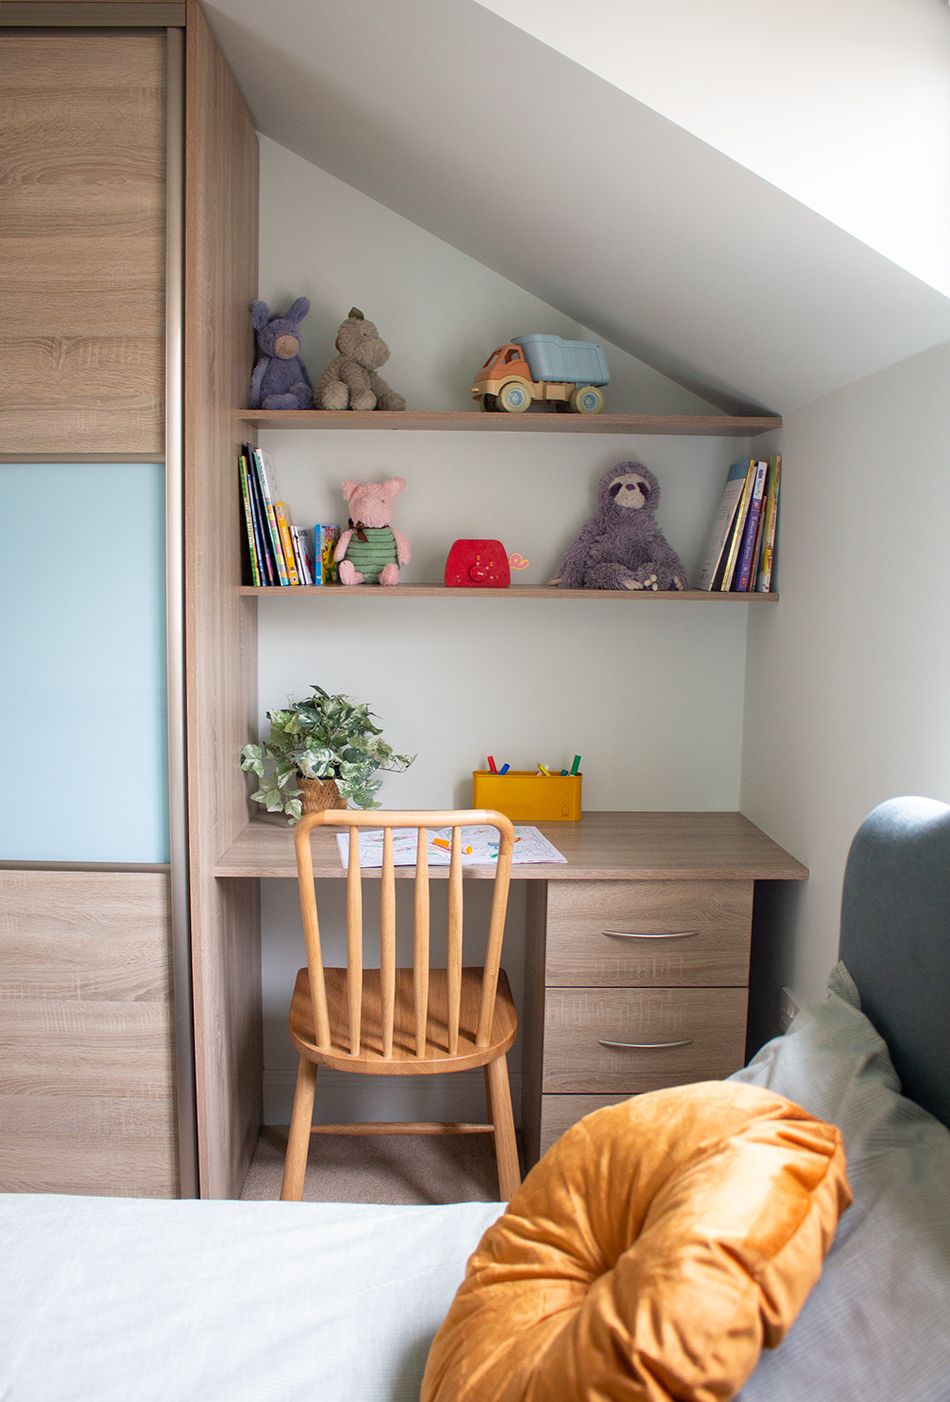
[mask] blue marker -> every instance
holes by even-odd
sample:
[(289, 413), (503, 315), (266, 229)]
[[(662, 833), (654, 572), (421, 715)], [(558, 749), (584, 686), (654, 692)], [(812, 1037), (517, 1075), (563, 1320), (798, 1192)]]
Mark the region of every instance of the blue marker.
[(509, 763), (504, 763), (499, 772), (499, 775), (504, 775), (509, 771), (510, 767)]

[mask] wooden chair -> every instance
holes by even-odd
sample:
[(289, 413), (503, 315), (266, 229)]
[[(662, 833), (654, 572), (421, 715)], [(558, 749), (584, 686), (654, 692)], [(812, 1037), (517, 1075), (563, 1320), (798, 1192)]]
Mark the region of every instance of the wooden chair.
[[(296, 828), (295, 845), (307, 962), (297, 975), (289, 1018), (291, 1038), (300, 1055), (281, 1194), (283, 1200), (301, 1200), (312, 1133), (493, 1133), (502, 1200), (509, 1200), (521, 1182), (506, 1059), (516, 1033), (516, 1014), (507, 978), (500, 966), (514, 837), (511, 820), (496, 811), (400, 812), (329, 810), (305, 815)], [(364, 1075), (413, 1076), (484, 1068), (490, 1124), (376, 1123), (312, 1126), (316, 1071), (320, 1065)], [(462, 826), (488, 823), (498, 829), (499, 845), (484, 967), (463, 967)], [(310, 835), (319, 827), (349, 830), (346, 905), (347, 967), (323, 967)], [(428, 842), (426, 829), (452, 828), (448, 871), (447, 968), (430, 968), (430, 923)], [(396, 904), (393, 832), (397, 828), (417, 831), (413, 931), (412, 967), (396, 966)], [(379, 968), (364, 967), (363, 900), (358, 836), (362, 829), (383, 830), (383, 856), (380, 870)], [(378, 870), (365, 869), (371, 879)]]

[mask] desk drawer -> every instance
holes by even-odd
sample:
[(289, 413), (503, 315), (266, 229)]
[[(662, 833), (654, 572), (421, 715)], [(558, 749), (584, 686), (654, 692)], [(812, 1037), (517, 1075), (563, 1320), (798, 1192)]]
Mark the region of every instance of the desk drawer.
[(724, 1078), (744, 1063), (747, 988), (548, 988), (545, 997), (543, 1090), (578, 1093), (637, 1093), (691, 1081)]
[(599, 1095), (586, 1094), (549, 1094), (542, 1096), (541, 1106), (539, 1155), (544, 1153), (557, 1139), (579, 1120), (599, 1109), (621, 1102), (629, 1097), (619, 1093)]
[(753, 882), (705, 881), (646, 881), (642, 882), (552, 882), (549, 889), (545, 981), (548, 986), (741, 986), (748, 982)]

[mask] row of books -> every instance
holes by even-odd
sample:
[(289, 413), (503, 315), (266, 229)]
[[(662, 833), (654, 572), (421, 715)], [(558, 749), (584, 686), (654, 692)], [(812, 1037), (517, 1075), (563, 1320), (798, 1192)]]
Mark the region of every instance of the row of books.
[(708, 538), (696, 587), (703, 590), (717, 592), (770, 592), (773, 580), (781, 473), (781, 454), (767, 459), (742, 460), (731, 466)]
[(279, 498), (274, 470), (266, 453), (254, 445), (244, 444), (238, 462), (241, 502), (245, 526), (243, 578), (255, 586), (288, 586), (311, 585), (331, 582), (338, 577), (333, 558), (333, 546), (339, 534), (338, 526), (318, 525), (311, 530), (295, 526), (285, 503)]

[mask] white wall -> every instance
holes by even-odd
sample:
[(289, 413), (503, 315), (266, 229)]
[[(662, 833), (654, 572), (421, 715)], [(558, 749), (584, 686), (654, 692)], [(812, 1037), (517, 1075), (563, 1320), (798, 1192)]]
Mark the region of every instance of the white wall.
[(868, 811), (883, 799), (912, 792), (950, 802), (950, 650), (947, 622), (947, 524), (950, 519), (950, 420), (947, 411), (950, 344), (845, 389), (788, 418), (777, 440), (785, 462), (780, 529), (780, 604), (750, 617), (741, 810), (811, 868), (808, 882), (773, 901), (771, 943), (762, 977), (774, 1002), (782, 982), (804, 996), (817, 996), (836, 957), (842, 873), (851, 837)]
[(532, 34), (736, 160), (935, 287), (950, 293), (950, 12), (941, 0), (733, 0), (711, 6), (704, 0), (588, 0), (580, 24), (575, 0), (478, 0), (483, 6)]
[[(518, 766), (583, 756), (586, 809), (735, 809), (738, 799), (747, 610), (743, 607), (677, 602), (380, 598), (376, 597), (328, 600), (282, 597), (260, 601), (259, 695), (261, 714), (316, 682), (371, 702), (395, 748), (419, 754), (408, 773), (387, 778), (381, 796), (389, 804), (426, 807), (470, 802), (470, 775), (488, 750)], [(749, 446), (731, 440), (574, 435), (269, 431), (261, 436), (297, 523), (345, 520), (339, 482), (397, 474), (409, 481), (394, 517), (415, 548), (407, 582), (438, 580), (453, 538), (493, 535), (532, 561), (524, 580), (545, 580), (594, 506), (594, 483), (605, 468), (631, 457), (647, 463), (663, 484), (659, 520), (689, 569), (694, 566), (729, 463)], [(468, 407), (469, 379), (495, 344), (523, 331), (585, 332), (517, 287), (272, 142), (262, 141), (261, 296), (275, 304), (306, 293), (315, 306), (304, 326), (304, 357), (315, 378), (331, 354), (336, 326), (354, 302), (377, 322), (393, 353), (383, 372), (416, 408)], [(292, 883), (264, 882), (265, 1117), (275, 1123), (287, 1118), (294, 1062), (285, 1031), (286, 1003), (301, 947)], [(608, 407), (649, 412), (704, 411), (703, 402), (609, 345)], [(523, 894), (515, 894), (506, 963), (518, 983)]]
[[(310, 296), (313, 306), (302, 326), (302, 355), (314, 379), (335, 353), (334, 341), (339, 324), (354, 304), (376, 323), (392, 354), (381, 372), (415, 409), (471, 409), (470, 380), (495, 345), (532, 329), (593, 338), (584, 328), (468, 256), (278, 144), (261, 137), (261, 296), (272, 305), (286, 306), (297, 294)], [(606, 407), (625, 412), (711, 412), (709, 404), (625, 352), (605, 344), (611, 376)]]

